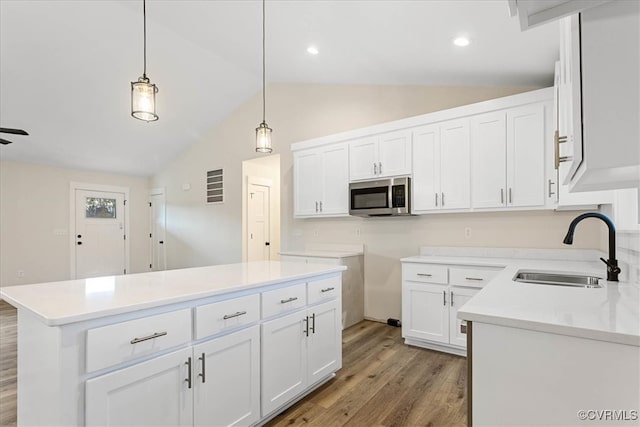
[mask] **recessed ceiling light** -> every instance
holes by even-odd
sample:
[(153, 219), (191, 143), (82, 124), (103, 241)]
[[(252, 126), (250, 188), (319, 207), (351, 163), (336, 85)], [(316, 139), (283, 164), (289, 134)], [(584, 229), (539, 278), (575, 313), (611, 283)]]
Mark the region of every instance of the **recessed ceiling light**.
[(318, 47), (313, 46), (309, 46), (307, 49), (308, 54), (317, 55), (319, 52), (317, 48)]
[(462, 37), (462, 36), (454, 39), (453, 42), (456, 46), (463, 47), (467, 46), (470, 44), (470, 40), (466, 37)]

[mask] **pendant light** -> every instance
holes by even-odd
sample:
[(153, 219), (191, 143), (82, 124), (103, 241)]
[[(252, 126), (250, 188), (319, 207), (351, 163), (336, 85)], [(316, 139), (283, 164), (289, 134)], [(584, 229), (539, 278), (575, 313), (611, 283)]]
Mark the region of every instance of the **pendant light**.
[(265, 76), (265, 8), (266, 0), (263, 0), (262, 17), (262, 63), (263, 105), (263, 119), (262, 121), (256, 130), (256, 151), (263, 153), (272, 153), (271, 137), (272, 129), (268, 127), (265, 120), (266, 114)]
[(156, 93), (159, 91), (155, 84), (151, 83), (146, 74), (146, 0), (143, 0), (143, 24), (144, 62), (143, 75), (139, 77), (137, 82), (131, 82), (131, 114), (134, 118), (148, 122), (155, 121), (159, 118), (156, 112)]

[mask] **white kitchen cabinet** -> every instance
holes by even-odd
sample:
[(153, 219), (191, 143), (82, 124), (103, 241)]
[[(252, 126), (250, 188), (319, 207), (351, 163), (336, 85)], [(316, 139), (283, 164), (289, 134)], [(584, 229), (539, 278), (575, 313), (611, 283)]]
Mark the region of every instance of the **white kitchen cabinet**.
[(299, 217), (330, 216), (348, 216), (348, 185), (349, 181), (348, 170), (349, 166), (348, 159), (348, 148), (347, 143), (331, 145), (314, 149), (304, 150), (294, 152), (294, 216)]
[(338, 300), (328, 302), (269, 321), (262, 324), (262, 417), (266, 416), (299, 394), (307, 388), (341, 367), (341, 351), (340, 304)]
[(243, 330), (196, 345), (193, 349), (194, 376), (192, 380), (194, 389), (194, 426), (207, 426), (213, 423), (218, 426), (245, 426), (252, 425), (260, 419), (260, 328), (258, 324)]
[(413, 131), (413, 210), (416, 214), (436, 210), (454, 210), (468, 208), (470, 193), (469, 170), (469, 132), (467, 120), (455, 120), (436, 125), (431, 125), (418, 128)]
[(193, 395), (191, 391), (194, 379), (190, 373), (190, 364), (194, 364), (191, 348), (186, 348), (142, 363), (88, 380), (85, 389), (85, 421), (87, 426), (121, 426), (125, 425), (136, 426), (191, 426), (193, 422)]
[(478, 293), (480, 289), (453, 286), (450, 290), (449, 330), (449, 341), (452, 345), (456, 345), (462, 347), (466, 347), (467, 340), (466, 331), (462, 329), (462, 320), (457, 318), (458, 309), (471, 299), (474, 295)]
[(448, 286), (444, 285), (417, 283), (407, 283), (403, 285), (402, 308), (403, 319), (402, 320), (403, 336), (408, 336), (436, 342), (449, 343), (449, 309), (446, 302)]
[(545, 109), (550, 107), (539, 103), (472, 117), (471, 122), (471, 134), (472, 208), (524, 207), (536, 207), (545, 205)]
[(572, 135), (559, 135), (568, 139), (567, 147), (572, 150), (568, 155), (569, 168), (564, 182), (569, 184), (571, 192), (637, 187), (640, 183), (640, 128), (636, 125), (640, 114), (640, 99), (637, 95), (640, 91), (640, 3), (635, 1), (614, 1), (584, 11), (570, 18), (570, 25), (571, 89), (571, 103)]
[(349, 142), (349, 175), (350, 181), (354, 181), (404, 175), (410, 175), (412, 171), (411, 156), (411, 131), (403, 130), (364, 138)]
[(520, 24), (521, 30), (524, 30), (554, 21), (571, 14), (575, 14), (586, 9), (606, 3), (612, 0), (547, 0), (543, 1), (537, 0), (508, 0), (510, 16), (515, 17), (517, 14)]

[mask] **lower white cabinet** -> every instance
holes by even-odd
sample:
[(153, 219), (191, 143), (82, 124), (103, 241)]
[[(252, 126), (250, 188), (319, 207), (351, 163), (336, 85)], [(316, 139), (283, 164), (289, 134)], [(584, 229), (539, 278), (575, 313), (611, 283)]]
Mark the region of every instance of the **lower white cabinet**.
[(446, 295), (448, 286), (444, 285), (431, 284), (412, 282), (408, 282), (403, 285), (402, 308), (402, 320), (403, 336), (419, 338), (435, 342), (449, 343), (449, 310), (446, 304)]
[(307, 388), (341, 367), (341, 324), (340, 305), (338, 300), (334, 300), (266, 322), (262, 323), (262, 416), (266, 416), (295, 397)]
[(466, 328), (463, 329), (461, 320), (457, 318), (458, 310), (477, 293), (479, 289), (459, 287), (451, 287), (450, 292), (449, 325), (449, 343), (455, 345), (466, 348), (467, 339), (466, 334)]

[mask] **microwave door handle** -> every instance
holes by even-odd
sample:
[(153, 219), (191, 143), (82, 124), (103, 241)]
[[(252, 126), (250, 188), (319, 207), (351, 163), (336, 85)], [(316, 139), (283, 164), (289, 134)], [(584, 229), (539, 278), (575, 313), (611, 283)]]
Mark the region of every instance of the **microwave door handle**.
[(393, 187), (392, 183), (390, 183), (387, 191), (388, 199), (388, 207), (392, 212), (393, 208)]

